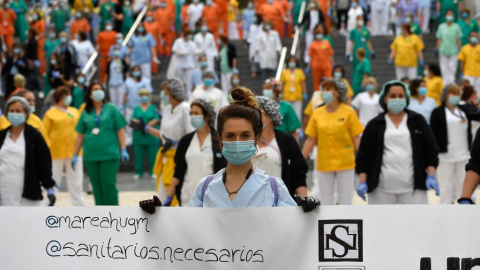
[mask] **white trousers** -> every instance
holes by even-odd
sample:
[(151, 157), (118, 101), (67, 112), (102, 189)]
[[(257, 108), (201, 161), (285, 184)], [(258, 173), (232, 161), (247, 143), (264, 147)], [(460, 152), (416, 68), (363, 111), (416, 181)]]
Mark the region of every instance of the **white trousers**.
[(431, 8), (429, 7), (422, 7), (424, 8), (420, 8), (420, 12), (423, 18), (422, 29), (423, 33), (429, 33), (429, 26), (430, 16)]
[(448, 56), (442, 55), (439, 56), (439, 61), (441, 72), (442, 78), (445, 85), (456, 82), (455, 81), (455, 79), (457, 70), (458, 60), (457, 55)]
[(302, 119), (302, 101), (286, 101), (291, 104), (294, 109), (297, 116), (301, 123)]
[(222, 89), (226, 96), (227, 98), (229, 95), (229, 93), (232, 87), (231, 84), (231, 78), (233, 74), (232, 71), (231, 73), (221, 74), (221, 85)]
[(52, 159), (52, 173), (55, 180), (60, 185), (63, 174), (64, 170), (65, 172), (67, 187), (73, 206), (85, 206), (85, 202), (83, 194), (83, 180), (84, 176), (83, 169), (83, 159), (80, 155), (77, 160), (76, 166), (74, 171), (71, 165), (72, 160), (71, 158), (61, 159)]
[(239, 35), (236, 21), (232, 22), (229, 22), (228, 25), (228, 34), (229, 40), (238, 40), (240, 38)]
[[(306, 50), (304, 54), (304, 61), (305, 63), (309, 63), (310, 61), (310, 56), (308, 54), (308, 50), (313, 40), (313, 32), (311, 31), (306, 31), (305, 36)], [(348, 51), (348, 46), (347, 49)], [(348, 38), (347, 39), (348, 41)]]
[(138, 63), (132, 62), (130, 66), (131, 68), (137, 65), (140, 66), (141, 71), (143, 79), (144, 78), (148, 78), (150, 81), (151, 77), (151, 63)]
[(428, 204), (428, 200), (427, 191), (423, 190), (416, 190), (411, 192), (398, 194), (390, 193), (384, 191), (378, 188), (377, 188), (372, 192), (368, 194), (368, 204), (372, 205), (393, 204)]
[(123, 102), (124, 90), (124, 86), (123, 84), (119, 86), (108, 86), (110, 98), (110, 102), (114, 104), (119, 108), (122, 104)]
[(185, 83), (186, 91), (187, 100), (189, 96), (190, 97), (192, 91), (191, 76), (193, 69), (191, 69), (179, 68), (175, 70), (175, 77), (176, 77)]
[(480, 77), (466, 76), (464, 76), (464, 79), (466, 79), (470, 81), (470, 85), (473, 86), (477, 93), (477, 96), (480, 92), (479, 93), (480, 89)]
[(463, 186), (464, 179), (466, 174), (465, 166), (469, 160), (463, 160), (458, 162), (444, 162), (440, 161), (437, 170), (437, 177), (439, 185), (440, 193), (440, 204), (450, 204), (460, 198)]
[(397, 80), (401, 80), (402, 78), (407, 77), (411, 80), (415, 79), (417, 76), (417, 67), (402, 67), (396, 66), (395, 68), (396, 76)]
[(313, 177), (313, 181), (312, 196), (320, 199), (322, 205), (334, 205), (334, 197), (335, 187), (337, 188), (338, 198), (338, 204), (343, 205), (351, 205), (352, 203), (354, 187), (354, 169), (350, 170), (344, 170), (340, 171), (326, 172), (314, 171)]
[(125, 127), (125, 136), (126, 144), (127, 146), (131, 146), (133, 141), (133, 130), (129, 125), (131, 119), (133, 114), (133, 109), (129, 108), (125, 108), (124, 117), (128, 124)]
[(371, 8), (372, 8), (371, 14), (372, 30), (372, 36), (383, 36), (387, 35), (389, 19), (389, 5), (378, 4), (376, 5), (372, 4)]

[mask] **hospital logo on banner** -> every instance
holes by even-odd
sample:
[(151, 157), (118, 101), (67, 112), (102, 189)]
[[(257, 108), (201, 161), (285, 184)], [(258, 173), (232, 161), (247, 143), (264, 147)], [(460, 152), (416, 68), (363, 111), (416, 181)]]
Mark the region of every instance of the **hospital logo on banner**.
[(319, 236), (319, 262), (363, 262), (363, 220), (318, 220)]

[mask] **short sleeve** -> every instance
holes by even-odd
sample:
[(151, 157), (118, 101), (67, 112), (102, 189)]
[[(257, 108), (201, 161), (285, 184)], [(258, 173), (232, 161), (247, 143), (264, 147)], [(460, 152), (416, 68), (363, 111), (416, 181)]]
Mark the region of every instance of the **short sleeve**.
[(350, 113), (349, 118), (349, 126), (350, 136), (353, 137), (354, 137), (362, 133), (364, 129), (358, 118), (357, 114), (352, 110)]
[(305, 74), (301, 69), (298, 69), (299, 73), (298, 71), (299, 75), (299, 79), (301, 83), (305, 82), (306, 79)]
[(351, 104), (355, 109), (359, 110), (361, 105), (360, 98), (362, 96), (358, 95), (352, 100)]
[(114, 129), (117, 131), (123, 128), (127, 125), (127, 123), (125, 119), (121, 114), (119, 110), (114, 106), (109, 106), (112, 111), (112, 115), (114, 123)]
[(308, 136), (313, 138), (317, 138), (317, 121), (316, 116), (318, 116), (318, 113), (314, 113), (310, 119), (307, 125), (305, 132)]
[(368, 40), (370, 40), (371, 36), (370, 32), (367, 28), (366, 32), (367, 30), (367, 35), (364, 37)]
[(424, 44), (420, 39), (420, 37), (419, 39), (417, 35), (416, 39), (417, 45), (417, 52), (419, 52), (423, 50), (424, 48)]
[(396, 51), (397, 44), (398, 38), (396, 38), (392, 43), (390, 47), (390, 48), (392, 51)]
[(463, 37), (463, 33), (459, 25), (457, 23), (457, 38), (462, 38)]
[(349, 36), (350, 41), (353, 41), (353, 43), (355, 38), (354, 35), (354, 30), (356, 29), (352, 30), (351, 29)]
[(86, 123), (85, 125), (86, 110), (82, 111), (81, 115), (77, 123), (77, 125), (75, 129), (78, 133), (85, 134), (87, 130)]
[(311, 56), (313, 55), (313, 45), (314, 45), (312, 42), (308, 49), (308, 55)]
[(149, 44), (151, 49), (152, 48), (156, 46), (156, 44), (155, 39), (153, 38), (151, 34), (148, 34)]
[(458, 60), (461, 61), (465, 61), (466, 57), (465, 52), (465, 47), (463, 47), (460, 51), (458, 55)]
[(306, 115), (310, 117), (312, 114), (312, 100), (310, 100), (303, 112)]
[(479, 32), (480, 30), (478, 25), (476, 21), (473, 21), (474, 25), (473, 30), (475, 32)]
[(436, 37), (437, 39), (441, 39), (442, 33), (443, 25), (440, 25), (437, 30), (436, 33)]

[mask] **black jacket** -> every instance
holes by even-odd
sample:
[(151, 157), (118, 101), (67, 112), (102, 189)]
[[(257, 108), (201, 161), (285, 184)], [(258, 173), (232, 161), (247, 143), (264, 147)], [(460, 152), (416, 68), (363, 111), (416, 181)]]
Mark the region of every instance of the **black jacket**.
[[(304, 14), (304, 16), (301, 25), (305, 25), (305, 26), (307, 30), (310, 29), (311, 16), (311, 12), (310, 10), (306, 10)], [(317, 24), (324, 23), (325, 23), (325, 19), (323, 13), (319, 8), (318, 10), (318, 15), (319, 19), (317, 23)]]
[[(438, 148), (431, 130), (426, 121), (421, 115), (407, 109), (407, 125), (410, 132), (413, 153), (414, 175), (414, 189), (426, 190), (425, 182), (427, 175), (426, 170), (428, 166), (438, 167)], [(356, 170), (357, 174), (366, 173), (367, 175), (368, 192), (373, 192), (378, 185), (381, 170), (384, 146), (384, 136), (386, 128), (385, 113), (382, 113), (368, 123), (363, 133), (356, 159)]]
[[(180, 183), (176, 187), (176, 194), (178, 199), (181, 205), (181, 190), (183, 185), (184, 179), (188, 166), (185, 159), (186, 153), (194, 136), (196, 131), (183, 135), (178, 144), (176, 153), (174, 158), (175, 164), (175, 168), (174, 177), (179, 179)], [(226, 161), (221, 152), (217, 135), (216, 131), (212, 129), (211, 134), (212, 147), (213, 155), (213, 172), (216, 173), (217, 172), (226, 166)], [(199, 175), (199, 179), (204, 176)]]
[[(36, 129), (25, 123), (24, 134), (26, 147), (25, 160), (25, 167), (24, 188), (22, 197), (32, 200), (43, 200), (41, 186), (47, 189), (54, 187), (55, 183), (52, 177), (52, 162), (50, 152), (41, 134)], [(6, 137), (11, 128), (12, 127), (7, 128), (7, 129), (0, 131), (0, 149), (2, 147)]]
[(14, 83), (13, 79), (15, 74), (11, 74), (11, 71), (14, 65), (17, 69), (18, 73), (24, 75), (26, 78), (27, 70), (27, 60), (23, 57), (15, 60), (11, 57), (7, 57), (6, 62), (2, 69), (2, 75), (4, 76), (5, 88), (5, 96), (8, 97), (15, 89)]
[[(228, 43), (227, 46), (228, 64), (230, 68), (234, 68), (233, 65), (233, 59), (237, 58), (236, 48), (232, 43)], [(220, 57), (218, 57), (218, 67), (220, 67)]]
[[(442, 105), (433, 110), (431, 115), (430, 122), (430, 126), (435, 136), (438, 147), (440, 153), (444, 153), (448, 152), (448, 132), (446, 120), (446, 116), (445, 112), (446, 106)], [(467, 138), (456, 138), (459, 139), (468, 139), (469, 150), (472, 142), (471, 125), (471, 120), (480, 120), (480, 114), (473, 110), (478, 110), (475, 105), (472, 112), (471, 105), (470, 105), (459, 105), (459, 107), (465, 114), (467, 118), (468, 124)]]
[(475, 140), (474, 140), (472, 145), (471, 146), (471, 151), (470, 155), (471, 155), (470, 159), (466, 166), (466, 171), (470, 171), (470, 170), (474, 171), (478, 174), (480, 175), (480, 129), (478, 129), (475, 136)]
[(277, 141), (281, 155), (282, 163), (282, 179), (287, 187), (292, 198), (296, 194), (295, 190), (299, 187), (307, 187), (306, 182), (306, 178), (308, 170), (308, 166), (302, 154), (298, 144), (294, 137), (287, 133), (281, 131), (275, 130), (275, 137)]

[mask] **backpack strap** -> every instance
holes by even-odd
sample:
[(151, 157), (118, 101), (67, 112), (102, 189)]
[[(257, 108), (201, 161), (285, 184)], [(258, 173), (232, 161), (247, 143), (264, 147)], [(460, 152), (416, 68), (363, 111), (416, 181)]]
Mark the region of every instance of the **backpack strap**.
[(270, 185), (274, 194), (275, 206), (279, 205), (278, 204), (279, 196), (277, 182), (275, 178), (276, 177), (270, 176), (269, 175), (269, 179)]
[(204, 182), (202, 187), (201, 200), (203, 203), (204, 196), (208, 187), (209, 183), (213, 180), (213, 176), (215, 175), (209, 175)]

